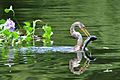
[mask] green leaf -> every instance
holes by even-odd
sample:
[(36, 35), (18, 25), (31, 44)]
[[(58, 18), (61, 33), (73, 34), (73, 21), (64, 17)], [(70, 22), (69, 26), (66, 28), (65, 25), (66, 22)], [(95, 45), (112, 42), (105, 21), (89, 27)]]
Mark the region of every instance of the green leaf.
[(31, 34), (33, 30), (33, 28), (31, 27), (28, 27), (26, 28), (28, 32), (29, 31)]
[(50, 46), (51, 44), (51, 40), (47, 39), (43, 39), (42, 41), (44, 46)]
[(30, 22), (24, 22), (25, 25), (29, 27), (31, 26)]
[(29, 36), (28, 35), (25, 39), (25, 41), (30, 42), (32, 38)]
[(50, 39), (53, 34), (51, 27), (51, 26), (46, 25), (41, 28), (44, 30), (44, 34), (41, 36), (47, 39)]
[(30, 22), (24, 22), (25, 25), (24, 28), (26, 31), (27, 35), (29, 35), (33, 32), (33, 28), (31, 26)]
[(6, 21), (7, 20), (1, 19), (0, 22), (0, 24), (4, 24)]
[(46, 32), (44, 33), (51, 34), (52, 31), (51, 26), (49, 26), (45, 25), (45, 27), (44, 25), (42, 29)]
[(10, 13), (8, 12), (13, 11), (14, 14), (14, 11), (12, 7), (12, 4), (8, 10), (7, 8), (3, 10), (7, 13)]
[(7, 29), (5, 29), (4, 31), (3, 29), (3, 33), (6, 37), (10, 37), (11, 32)]
[(32, 27), (24, 26), (25, 31), (26, 29), (26, 34), (29, 35), (33, 32), (33, 28)]
[(43, 30), (49, 32), (47, 31), (51, 31), (51, 26), (46, 25), (42, 27)]
[(14, 39), (18, 39), (19, 35), (17, 32), (12, 32), (12, 35)]
[(3, 10), (7, 13), (10, 13), (8, 12), (12, 10), (9, 9), (5, 9)]

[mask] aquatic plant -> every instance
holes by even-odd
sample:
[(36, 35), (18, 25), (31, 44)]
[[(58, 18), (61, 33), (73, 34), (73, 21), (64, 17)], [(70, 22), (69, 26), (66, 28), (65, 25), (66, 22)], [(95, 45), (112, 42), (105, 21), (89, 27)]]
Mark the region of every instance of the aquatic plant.
[(53, 34), (51, 26), (46, 25), (41, 28), (44, 30), (44, 34), (41, 36), (45, 39), (43, 39), (44, 46), (50, 46), (53, 42), (52, 40), (51, 42), (51, 37)]
[[(5, 20), (6, 19), (1, 19), (0, 22), (0, 46), (4, 47), (3, 48), (7, 47), (8, 48), (18, 48), (24, 46), (35, 46), (35, 41), (34, 36), (35, 38), (36, 23), (39, 22), (44, 22), (40, 20), (39, 19), (34, 21), (31, 23), (26, 21), (25, 23), (24, 21), (24, 25), (21, 26), (17, 20), (15, 16), (15, 11), (13, 9), (12, 5), (7, 9), (8, 8), (4, 9), (5, 13), (9, 14), (7, 13), (11, 12), (13, 13), (13, 17), (11, 18), (9, 18)], [(44, 31), (43, 35), (40, 35), (44, 38), (41, 38), (41, 42), (42, 40), (44, 44), (46, 46), (48, 46), (47, 43), (48, 45), (51, 40), (51, 37), (53, 33), (52, 30), (51, 26), (47, 26), (45, 23), (42, 28)], [(22, 28), (22, 31), (25, 31), (23, 32), (21, 32), (21, 31)]]
[[(19, 35), (19, 32), (17, 31), (15, 31), (15, 22), (13, 22), (10, 18), (5, 21), (6, 20), (0, 20), (0, 24), (1, 22), (0, 27), (0, 43), (5, 44), (9, 44), (7, 45), (11, 44), (9, 45), (14, 46), (14, 41), (18, 39)], [(12, 45), (11, 43), (12, 41)], [(2, 41), (3, 41), (3, 42), (2, 43)]]
[(53, 34), (51, 27), (51, 26), (46, 25), (41, 28), (43, 29), (45, 33), (42, 35), (44, 37), (42, 38), (51, 39), (51, 37)]

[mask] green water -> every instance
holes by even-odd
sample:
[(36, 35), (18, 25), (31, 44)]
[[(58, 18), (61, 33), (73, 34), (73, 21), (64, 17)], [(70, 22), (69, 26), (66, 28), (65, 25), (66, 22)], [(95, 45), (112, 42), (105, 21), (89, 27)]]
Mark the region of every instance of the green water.
[[(54, 42), (53, 46), (73, 46), (76, 44), (76, 40), (71, 37), (69, 33), (69, 29), (71, 24), (76, 21), (80, 21), (85, 24), (87, 29), (90, 33), (91, 35), (95, 35), (98, 37), (97, 41), (93, 42), (89, 47), (91, 50), (92, 54), (96, 56), (97, 57), (96, 61), (92, 62), (91, 63), (88, 69), (83, 74), (79, 75), (75, 75), (70, 72), (68, 68), (68, 64), (69, 60), (75, 57), (75, 54), (55, 53), (48, 53), (40, 55), (38, 54), (15, 54), (17, 57), (12, 61), (16, 64), (11, 67), (10, 69), (8, 66), (4, 65), (5, 61), (5, 60), (1, 59), (0, 62), (0, 80), (120, 80), (120, 52), (119, 54), (120, 48), (120, 32), (119, 34), (120, 26), (120, 0), (10, 0), (0, 0), (0, 18), (7, 18), (11, 16), (6, 16), (2, 11), (4, 8), (9, 7), (11, 3), (13, 5), (16, 12), (16, 16), (19, 22), (29, 21), (31, 22), (36, 19), (40, 19), (52, 26), (54, 34), (52, 38)], [(38, 31), (37, 29), (36, 34), (41, 34), (40, 24), (37, 25)], [(112, 72), (103, 72), (107, 69), (112, 70)], [(35, 44), (39, 47), (38, 43)]]

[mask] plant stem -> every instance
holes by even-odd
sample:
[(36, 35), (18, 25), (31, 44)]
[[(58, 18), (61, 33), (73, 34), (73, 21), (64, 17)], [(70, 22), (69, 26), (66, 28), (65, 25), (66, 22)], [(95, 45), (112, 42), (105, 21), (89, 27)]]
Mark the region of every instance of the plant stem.
[(19, 27), (20, 29), (21, 27), (16, 17), (15, 16), (15, 12), (16, 11), (12, 10), (13, 14), (13, 16), (15, 20)]
[(33, 47), (35, 44), (35, 40), (34, 42), (35, 38), (34, 40), (35, 31), (35, 27), (37, 22), (42, 22), (42, 21), (38, 19), (38, 20), (33, 21), (33, 33), (32, 31), (33, 37)]

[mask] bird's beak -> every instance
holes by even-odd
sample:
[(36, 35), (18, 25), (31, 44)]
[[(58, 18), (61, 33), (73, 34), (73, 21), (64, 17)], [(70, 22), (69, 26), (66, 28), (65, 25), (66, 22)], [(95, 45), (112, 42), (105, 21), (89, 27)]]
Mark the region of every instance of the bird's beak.
[(85, 33), (84, 34), (88, 37), (90, 36), (90, 34), (85, 28), (81, 28), (81, 31)]

